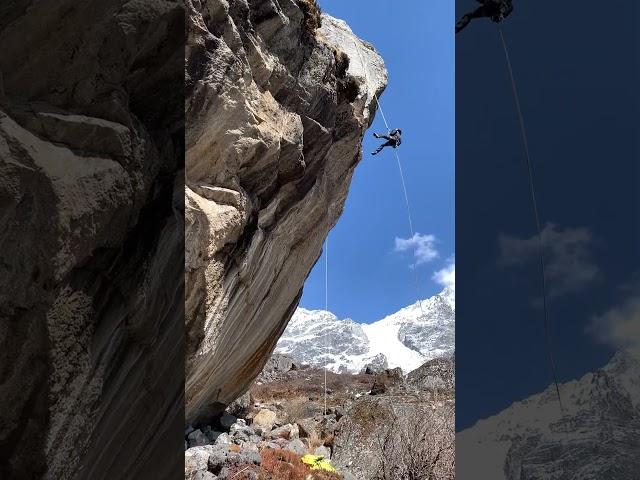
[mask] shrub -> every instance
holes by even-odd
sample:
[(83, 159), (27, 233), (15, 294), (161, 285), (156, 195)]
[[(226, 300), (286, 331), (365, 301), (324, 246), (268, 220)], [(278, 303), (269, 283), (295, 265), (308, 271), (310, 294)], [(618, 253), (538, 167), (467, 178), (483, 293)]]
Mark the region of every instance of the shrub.
[(313, 470), (302, 462), (301, 456), (289, 451), (278, 449), (264, 449), (261, 453), (262, 461), (261, 468), (258, 474), (258, 480), (343, 480), (342, 475), (321, 470)]
[(261, 467), (261, 471), (258, 478), (262, 480), (282, 479), (283, 480), (305, 480), (311, 471), (301, 460), (300, 456), (292, 452), (279, 449), (264, 449), (261, 453), (262, 460)]
[(341, 78), (345, 77), (347, 71), (350, 63), (350, 59), (346, 53), (341, 50), (335, 49), (334, 54), (336, 65), (336, 77)]
[(431, 480), (453, 480), (455, 476), (455, 447), (454, 418), (453, 407), (446, 407), (441, 410), (433, 410), (427, 406), (418, 409), (411, 415), (405, 415), (401, 418), (395, 417), (388, 427), (379, 434), (377, 440), (377, 451), (380, 462), (375, 476), (375, 480), (392, 480), (400, 478), (405, 478)]
[(297, 3), (304, 15), (305, 29), (310, 35), (314, 35), (317, 28), (319, 28), (321, 24), (321, 10), (316, 0), (297, 0)]
[(228, 478), (235, 480), (248, 480), (256, 477), (254, 476), (258, 471), (256, 466), (252, 464), (233, 464), (228, 466), (229, 472)]

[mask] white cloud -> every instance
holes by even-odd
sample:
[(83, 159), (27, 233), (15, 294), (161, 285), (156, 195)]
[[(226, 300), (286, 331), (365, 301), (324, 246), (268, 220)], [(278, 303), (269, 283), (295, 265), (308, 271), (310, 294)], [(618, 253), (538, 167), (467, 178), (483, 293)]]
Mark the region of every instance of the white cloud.
[(436, 240), (435, 235), (422, 235), (417, 232), (410, 238), (406, 239), (395, 237), (395, 251), (398, 252), (412, 251), (414, 253), (416, 265), (427, 263), (438, 257), (439, 254), (435, 246)]
[[(588, 228), (580, 227), (574, 228), (570, 227), (562, 228), (554, 224), (547, 224), (542, 232), (547, 278), (550, 288), (550, 296), (555, 297), (565, 294), (579, 291), (597, 279), (599, 271), (592, 258), (593, 236)], [(531, 261), (539, 261), (539, 240), (537, 235), (527, 238), (521, 238), (500, 234), (498, 241), (500, 250), (500, 263), (504, 266), (522, 266)]]
[(453, 257), (448, 260), (448, 264), (443, 268), (437, 271), (435, 271), (432, 277), (433, 281), (445, 287), (455, 288), (455, 258)]
[(600, 341), (618, 349), (628, 349), (640, 352), (640, 285), (637, 285), (631, 289), (630, 294), (625, 301), (609, 310), (602, 315), (593, 318), (590, 325), (587, 330), (590, 333)]

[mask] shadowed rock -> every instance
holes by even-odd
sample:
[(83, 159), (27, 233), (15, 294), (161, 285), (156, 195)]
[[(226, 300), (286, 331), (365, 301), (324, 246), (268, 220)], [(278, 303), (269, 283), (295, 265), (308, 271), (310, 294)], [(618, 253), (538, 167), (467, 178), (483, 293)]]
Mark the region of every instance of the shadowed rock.
[(184, 265), (182, 212), (184, 115), (183, 92), (184, 7), (170, 0), (78, 2), (74, 0), (45, 0), (37, 2), (3, 2), (0, 24), (2, 90), (0, 94), (0, 320), (0, 478), (142, 478), (176, 478), (183, 464), (177, 452), (182, 441)]

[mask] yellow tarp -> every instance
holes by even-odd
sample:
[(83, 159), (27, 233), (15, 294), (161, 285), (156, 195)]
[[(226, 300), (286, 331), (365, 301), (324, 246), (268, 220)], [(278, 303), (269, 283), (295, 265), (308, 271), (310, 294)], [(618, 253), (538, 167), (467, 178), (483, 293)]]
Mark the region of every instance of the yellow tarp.
[(331, 472), (338, 472), (329, 462), (330, 461), (325, 460), (323, 456), (307, 454), (302, 457), (302, 462), (308, 465), (310, 465), (312, 470), (325, 470)]

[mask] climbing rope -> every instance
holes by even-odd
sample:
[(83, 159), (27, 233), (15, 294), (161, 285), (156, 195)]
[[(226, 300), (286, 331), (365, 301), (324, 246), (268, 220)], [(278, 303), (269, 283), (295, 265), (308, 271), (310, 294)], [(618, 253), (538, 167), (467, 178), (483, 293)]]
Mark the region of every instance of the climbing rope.
[[(412, 241), (415, 236), (413, 225), (411, 209), (403, 171), (401, 161), (396, 149), (393, 150), (396, 158), (401, 180), (402, 187), (404, 194), (410, 232)], [(417, 268), (417, 261), (412, 266), (413, 271), (416, 291), (416, 298), (423, 318), (425, 315), (420, 297), (419, 278)], [(370, 83), (365, 64), (358, 45), (353, 38), (353, 43), (360, 60), (361, 66), (364, 73), (367, 86), (367, 90)], [(388, 131), (391, 131), (381, 104), (375, 91), (373, 91), (373, 96), (380, 112), (384, 123)], [(413, 242), (413, 248), (414, 262), (416, 259), (416, 250), (415, 241)]]
[[(396, 158), (401, 180), (405, 201), (408, 217), (411, 239), (414, 239), (415, 235), (413, 225), (410, 205), (406, 186), (401, 162), (397, 152), (394, 148), (394, 153)], [(416, 263), (413, 264), (412, 269), (414, 273), (415, 286), (416, 290), (416, 295), (421, 312), (423, 318), (425, 315), (420, 297), (419, 282), (417, 267), (416, 252), (416, 247), (414, 242), (413, 252)]]
[[(325, 311), (328, 313), (328, 271), (328, 234), (324, 244), (325, 270)], [(327, 365), (325, 362), (324, 369), (324, 415), (327, 416)], [(328, 357), (328, 349), (327, 336), (325, 331), (324, 339), (325, 361), (327, 361)]]
[(544, 324), (544, 333), (550, 368), (561, 412), (564, 412), (557, 375), (556, 366), (551, 346), (550, 337), (550, 327), (547, 296), (546, 271), (546, 267), (544, 255), (543, 235), (537, 203), (536, 196), (532, 163), (528, 143), (528, 139), (516, 84), (509, 53), (502, 29), (498, 27), (502, 45), (504, 52), (509, 73), (522, 138), (529, 181), (529, 185), (531, 201), (537, 232), (540, 262), (541, 272), (541, 283), (543, 302)]

